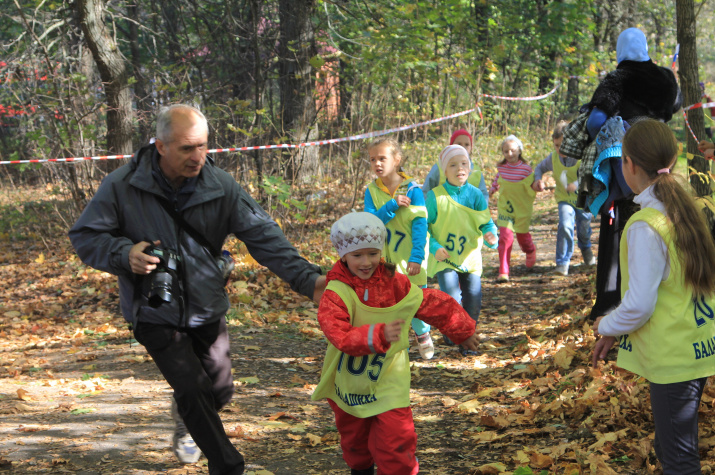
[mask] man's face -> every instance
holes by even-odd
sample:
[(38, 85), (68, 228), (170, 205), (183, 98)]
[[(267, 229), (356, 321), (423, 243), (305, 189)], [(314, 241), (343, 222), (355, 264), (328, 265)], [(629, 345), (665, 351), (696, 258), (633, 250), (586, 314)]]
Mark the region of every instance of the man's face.
[(205, 162), (207, 151), (207, 141), (208, 133), (202, 120), (191, 111), (175, 111), (172, 117), (172, 131), (167, 141), (156, 140), (157, 149), (161, 157), (159, 163), (162, 171), (171, 184), (176, 185), (182, 184), (185, 179), (198, 176)]

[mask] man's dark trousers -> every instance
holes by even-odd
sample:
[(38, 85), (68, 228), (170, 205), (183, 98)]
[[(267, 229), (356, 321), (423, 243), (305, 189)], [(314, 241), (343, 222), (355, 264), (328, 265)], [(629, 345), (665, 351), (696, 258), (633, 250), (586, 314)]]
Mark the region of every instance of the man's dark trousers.
[(244, 459), (226, 435), (218, 410), (229, 402), (233, 393), (228, 332), (224, 318), (217, 322), (195, 328), (179, 329), (168, 326), (138, 322), (134, 331), (136, 340), (144, 346), (173, 390), (179, 413), (196, 444), (207, 458), (210, 475), (241, 475), (244, 471)]

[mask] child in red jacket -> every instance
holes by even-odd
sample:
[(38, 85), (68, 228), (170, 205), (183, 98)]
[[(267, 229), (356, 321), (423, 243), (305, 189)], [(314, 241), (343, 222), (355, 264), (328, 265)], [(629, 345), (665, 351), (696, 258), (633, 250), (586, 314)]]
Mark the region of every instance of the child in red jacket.
[(318, 317), (321, 328), (329, 341), (320, 382), (312, 396), (313, 400), (326, 398), (334, 412), (343, 450), (343, 457), (354, 475), (374, 474), (375, 463), (381, 474), (418, 474), (419, 467), (415, 454), (417, 439), (409, 400), (410, 372), (408, 353), (410, 320), (415, 317), (435, 326), (455, 342), (471, 350), (477, 350), (476, 324), (455, 300), (443, 292), (413, 285), (406, 276), (394, 272), (394, 267), (381, 260), (381, 252), (386, 236), (386, 229), (381, 220), (370, 213), (360, 212), (346, 215), (333, 224), (330, 239), (341, 257), (327, 275), (328, 286), (319, 304)]

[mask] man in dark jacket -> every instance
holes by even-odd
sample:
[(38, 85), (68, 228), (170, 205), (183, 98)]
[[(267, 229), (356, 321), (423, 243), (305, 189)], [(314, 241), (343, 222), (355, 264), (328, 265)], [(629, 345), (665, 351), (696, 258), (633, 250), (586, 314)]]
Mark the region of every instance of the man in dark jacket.
[[(83, 263), (119, 277), (120, 303), (124, 318), (133, 324), (135, 337), (145, 347), (174, 391), (172, 413), (176, 426), (173, 443), (173, 451), (183, 463), (196, 462), (203, 451), (208, 460), (209, 473), (213, 475), (238, 475), (244, 472), (244, 459), (226, 436), (218, 411), (230, 401), (233, 391), (228, 333), (225, 318), (229, 306), (219, 252), (226, 237), (232, 233), (243, 241), (253, 257), (291, 285), (294, 291), (318, 300), (325, 286), (325, 277), (320, 275), (320, 269), (306, 261), (288, 241), (278, 226), (229, 174), (216, 167), (207, 158), (208, 123), (202, 113), (191, 106), (175, 105), (161, 111), (157, 118), (157, 142), (139, 150), (130, 162), (106, 177), (95, 195), (68, 234)], [(163, 277), (171, 276), (162, 286), (157, 266), (163, 270), (174, 256), (178, 264)], [(164, 258), (152, 255), (150, 246), (161, 250)]]

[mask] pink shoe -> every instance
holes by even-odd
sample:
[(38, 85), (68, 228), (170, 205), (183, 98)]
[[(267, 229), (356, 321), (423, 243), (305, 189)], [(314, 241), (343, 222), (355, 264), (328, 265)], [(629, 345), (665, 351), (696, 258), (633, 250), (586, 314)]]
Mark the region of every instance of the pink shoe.
[(536, 262), (536, 252), (535, 250), (530, 253), (526, 253), (526, 262), (525, 264), (528, 269), (533, 268)]

